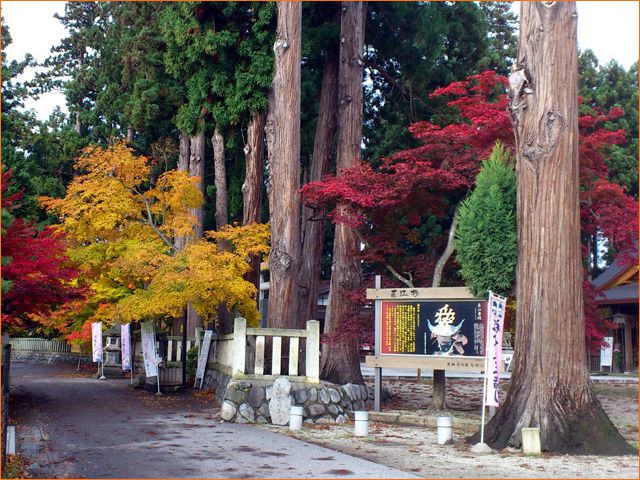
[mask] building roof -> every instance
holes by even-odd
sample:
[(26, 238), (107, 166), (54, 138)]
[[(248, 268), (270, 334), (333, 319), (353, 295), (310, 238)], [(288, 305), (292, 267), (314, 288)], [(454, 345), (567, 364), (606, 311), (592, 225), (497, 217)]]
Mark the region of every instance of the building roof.
[(614, 287), (603, 291), (603, 295), (596, 296), (596, 301), (599, 305), (622, 304), (638, 304), (639, 300), (638, 290), (639, 286), (637, 282)]
[(596, 301), (599, 305), (622, 304), (638, 304), (639, 300), (638, 289), (638, 253), (636, 249), (633, 255), (636, 260), (631, 262), (628, 255), (619, 257), (600, 275), (591, 282), (596, 288), (602, 291), (602, 294), (596, 297)]
[(638, 269), (637, 254), (635, 262), (624, 261), (618, 258), (602, 273), (591, 282), (597, 289), (605, 289), (613, 287), (624, 282), (638, 273)]

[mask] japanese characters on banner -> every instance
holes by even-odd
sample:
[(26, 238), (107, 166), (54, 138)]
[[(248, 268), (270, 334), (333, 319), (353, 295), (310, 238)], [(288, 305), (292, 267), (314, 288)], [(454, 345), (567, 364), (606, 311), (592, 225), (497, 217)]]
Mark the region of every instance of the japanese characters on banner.
[(490, 291), (489, 300), (489, 311), (487, 327), (487, 348), (486, 352), (488, 361), (488, 367), (485, 373), (487, 377), (487, 384), (485, 402), (487, 406), (499, 406), (499, 391), (500, 367), (502, 359), (502, 342), (506, 302), (506, 298), (501, 297)]
[(92, 354), (93, 362), (98, 363), (102, 362), (103, 349), (102, 336), (102, 322), (95, 322), (91, 324), (92, 330)]
[(122, 370), (125, 371), (131, 370), (131, 356), (130, 333), (130, 323), (126, 323), (128, 324), (121, 325), (121, 348), (122, 366)]
[(154, 323), (151, 321), (141, 323), (141, 339), (145, 371), (145, 375), (148, 377), (154, 377), (158, 375), (158, 367), (156, 361), (156, 348)]

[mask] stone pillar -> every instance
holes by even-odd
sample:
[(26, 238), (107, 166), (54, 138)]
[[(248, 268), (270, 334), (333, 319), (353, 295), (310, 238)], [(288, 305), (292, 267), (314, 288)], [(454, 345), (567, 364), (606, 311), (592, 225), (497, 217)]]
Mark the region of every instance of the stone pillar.
[(319, 383), (320, 349), (320, 335), (319, 322), (315, 320), (311, 320), (307, 322), (306, 359), (306, 373), (307, 381), (313, 383)]
[(246, 319), (239, 317), (234, 320), (234, 333), (232, 359), (232, 377), (243, 376), (245, 373), (246, 338)]

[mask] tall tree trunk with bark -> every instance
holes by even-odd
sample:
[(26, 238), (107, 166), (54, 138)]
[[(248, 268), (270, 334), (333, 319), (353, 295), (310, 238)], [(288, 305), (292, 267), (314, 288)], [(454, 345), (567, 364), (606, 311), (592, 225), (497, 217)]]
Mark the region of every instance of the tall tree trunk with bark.
[[(324, 66), (321, 88), (321, 92), (309, 181), (312, 182), (321, 180), (323, 176), (329, 173), (333, 153), (337, 121), (339, 50), (335, 48), (328, 51)], [(318, 293), (324, 232), (324, 221), (311, 219), (314, 214), (313, 209), (306, 206), (303, 210), (303, 237), (302, 250), (304, 254), (301, 260), (299, 281), (298, 312), (299, 317), (306, 321), (314, 318)]]
[(594, 393), (584, 359), (585, 341), (582, 290), (583, 276), (580, 245), (577, 76), (576, 7), (575, 2), (522, 2), (519, 50), (515, 69), (510, 76), (510, 106), (516, 139), (518, 239), (516, 340), (513, 375), (506, 401), (487, 425), (485, 436), (487, 443), (496, 448), (521, 445), (521, 428), (539, 426), (542, 449), (546, 451), (586, 454), (616, 454), (637, 453), (620, 435), (603, 410)]
[[(363, 384), (359, 361), (359, 348), (357, 339), (341, 335), (341, 325), (352, 320), (358, 313), (359, 307), (347, 295), (360, 289), (362, 282), (360, 264), (356, 254), (359, 250), (359, 238), (355, 229), (341, 222), (336, 224), (330, 290), (324, 330), (330, 336), (330, 343), (323, 344), (321, 363), (321, 378), (338, 384), (355, 383)], [(366, 2), (342, 2), (340, 49), (340, 58), (338, 82), (338, 118), (337, 163), (338, 175), (341, 175), (341, 170), (358, 165), (361, 156), (363, 102), (363, 71), (364, 25), (366, 10)]]
[(215, 213), (216, 229), (218, 230), (228, 223), (228, 210), (227, 191), (224, 142), (224, 138), (217, 125), (211, 140), (213, 148), (214, 168), (214, 182), (216, 190), (216, 208)]
[(270, 112), (266, 127), (269, 144), (269, 199), (271, 226), (271, 252), (269, 256), (270, 278), (270, 289), (267, 326), (278, 328), (302, 327), (303, 323), (296, 315), (297, 282), (300, 259), (300, 111), (301, 73), (301, 2), (278, 2), (277, 7), (278, 12), (276, 38), (274, 46), (275, 60), (275, 69), (273, 81), (273, 102), (274, 110)]
[[(214, 171), (214, 183), (216, 190), (215, 215), (216, 230), (219, 230), (228, 223), (228, 208), (227, 189), (225, 159), (224, 138), (218, 126), (216, 126), (211, 140), (213, 149)], [(217, 307), (218, 322), (220, 331), (226, 333), (232, 331), (232, 327), (229, 313), (225, 304), (220, 302)], [(221, 242), (218, 247), (225, 250), (227, 247), (226, 242)]]
[[(265, 114), (261, 112), (253, 114), (247, 130), (247, 142), (244, 149), (246, 163), (245, 179), (242, 187), (243, 203), (243, 225), (247, 225), (261, 222), (262, 200), (263, 166), (264, 158), (264, 138)], [(250, 261), (251, 270), (245, 278), (254, 284), (259, 290), (260, 262), (260, 256), (253, 256)]]
[[(202, 132), (195, 135), (190, 138), (189, 172), (191, 176), (199, 177), (198, 187), (204, 196), (205, 150), (205, 134)], [(187, 332), (189, 336), (195, 335), (195, 329), (202, 326), (202, 318), (198, 315), (190, 304), (187, 306)], [(197, 222), (194, 226), (194, 238), (202, 238), (203, 234), (204, 210), (204, 206), (193, 210), (194, 215), (196, 216)]]

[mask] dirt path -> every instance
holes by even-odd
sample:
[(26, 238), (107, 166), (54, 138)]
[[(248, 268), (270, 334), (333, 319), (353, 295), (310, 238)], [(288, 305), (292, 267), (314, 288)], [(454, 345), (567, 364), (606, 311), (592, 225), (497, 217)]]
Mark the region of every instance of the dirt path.
[[(385, 385), (397, 395), (383, 407), (383, 412), (416, 422), (422, 422), (423, 426), (396, 425), (372, 422), (369, 437), (361, 438), (353, 436), (353, 421), (344, 425), (326, 424), (305, 424), (303, 431), (290, 434), (298, 438), (429, 478), (639, 478), (638, 456), (605, 457), (544, 454), (539, 457), (529, 457), (514, 449), (486, 455), (473, 454), (464, 439), (479, 428), (481, 382), (476, 380), (450, 380), (447, 387), (454, 427), (454, 444), (447, 446), (437, 445), (434, 415), (425, 411), (431, 396), (431, 381), (385, 380)], [(595, 389), (606, 411), (623, 436), (637, 447), (638, 437), (638, 384), (597, 382)]]

